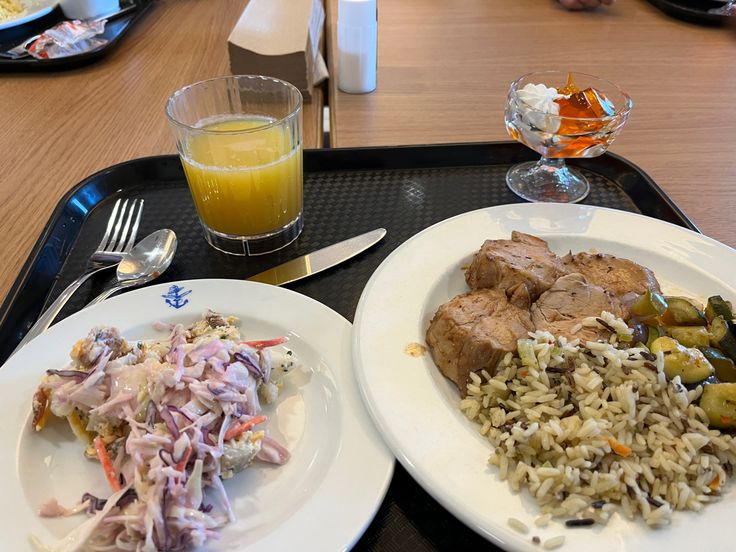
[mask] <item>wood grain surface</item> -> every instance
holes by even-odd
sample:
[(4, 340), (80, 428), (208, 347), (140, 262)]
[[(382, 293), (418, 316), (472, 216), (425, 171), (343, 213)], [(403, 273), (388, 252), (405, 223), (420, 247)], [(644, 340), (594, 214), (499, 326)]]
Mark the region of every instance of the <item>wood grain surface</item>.
[[(703, 232), (731, 246), (736, 246), (736, 106), (733, 95), (736, 88), (736, 43), (732, 29), (703, 27), (672, 19), (643, 0), (618, 0), (614, 6), (589, 12), (567, 12), (551, 0), (380, 0), (379, 9), (378, 85), (375, 93), (352, 96), (338, 91), (335, 77), (330, 84), (331, 146), (338, 147), (507, 140), (502, 117), (509, 83), (526, 72), (549, 69), (574, 70), (595, 74), (615, 82), (632, 95), (634, 106), (630, 120), (611, 149), (635, 163), (655, 179)], [(329, 55), (334, 51), (337, 0), (329, 0)], [(339, 72), (334, 55), (328, 56), (333, 77)]]
[[(0, 75), (0, 256), (0, 298), (4, 298), (61, 196), (85, 177), (108, 166), (134, 158), (175, 152), (175, 145), (164, 114), (164, 104), (171, 93), (185, 84), (229, 73), (227, 38), (248, 0), (156, 0), (153, 6), (110, 55), (91, 65), (70, 71), (32, 74), (8, 73)], [(313, 103), (304, 106), (304, 147), (322, 147), (322, 93), (318, 90)]]

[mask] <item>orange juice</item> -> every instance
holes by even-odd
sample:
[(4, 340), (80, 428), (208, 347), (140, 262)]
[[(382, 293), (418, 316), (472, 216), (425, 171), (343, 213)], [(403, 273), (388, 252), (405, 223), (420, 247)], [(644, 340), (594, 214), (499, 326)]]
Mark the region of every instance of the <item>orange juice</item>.
[(302, 151), (300, 138), (291, 134), (283, 125), (267, 126), (275, 120), (261, 117), (244, 117), (238, 116), (206, 123), (201, 126), (203, 132), (193, 132), (183, 147), (182, 159), (188, 183), (200, 218), (212, 231), (234, 236), (256, 236), (270, 233), (285, 227), (296, 219), (302, 211)]

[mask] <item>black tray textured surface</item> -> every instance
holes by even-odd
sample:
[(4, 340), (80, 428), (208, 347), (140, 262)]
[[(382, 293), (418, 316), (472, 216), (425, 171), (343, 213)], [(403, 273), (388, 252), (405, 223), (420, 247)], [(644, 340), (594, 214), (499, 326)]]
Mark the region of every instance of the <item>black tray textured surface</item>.
[[(128, 189), (120, 195), (145, 198), (144, 214), (139, 233), (141, 237), (158, 228), (164, 227), (174, 229), (180, 241), (174, 263), (159, 281), (214, 277), (243, 278), (300, 255), (381, 226), (389, 231), (383, 242), (361, 257), (327, 272), (288, 286), (325, 303), (351, 321), (362, 289), (373, 272), (389, 252), (420, 230), (444, 219), (479, 207), (515, 202), (518, 198), (507, 189), (504, 180), (506, 166), (414, 169), (377, 172), (319, 172), (307, 174), (305, 181), (305, 230), (295, 244), (272, 255), (243, 258), (226, 256), (210, 247), (203, 240), (202, 231), (184, 181), (170, 182), (155, 179)], [(75, 246), (68, 256), (52, 294), (53, 298), (83, 271), (87, 258), (99, 243), (112, 208), (112, 200), (107, 200), (89, 214)], [(598, 175), (587, 173), (592, 183), (591, 203), (637, 212), (636, 206), (619, 189)], [(100, 291), (112, 282), (115, 272), (109, 271), (75, 294), (61, 314), (62, 318), (80, 309)]]
[[(154, 0), (121, 0), (120, 7), (137, 6), (132, 11), (107, 22), (103, 33), (99, 37), (107, 39), (107, 43), (94, 50), (63, 58), (47, 59), (39, 59), (28, 57), (14, 60), (0, 57), (0, 71), (10, 72), (15, 71), (27, 72), (64, 70), (76, 68), (91, 63), (108, 54), (120, 43), (129, 30), (145, 13), (152, 5)], [(66, 19), (58, 6), (48, 14), (36, 20), (0, 31), (0, 51), (5, 51), (12, 48), (30, 37), (41, 33)]]
[[(141, 197), (146, 199), (139, 237), (159, 228), (170, 227), (178, 234), (179, 246), (173, 265), (155, 283), (192, 278), (244, 278), (305, 253), (381, 226), (389, 231), (383, 241), (353, 260), (288, 287), (324, 303), (352, 321), (361, 292), (373, 272), (391, 251), (420, 230), (449, 217), (475, 209), (521, 201), (505, 187), (505, 173), (512, 163), (534, 158), (533, 153), (518, 144), (500, 143), (492, 144), (305, 151), (305, 229), (298, 241), (277, 253), (251, 258), (227, 256), (209, 247), (203, 239), (178, 158), (169, 156), (135, 160), (100, 172), (79, 185), (61, 203), (0, 311), (0, 360), (4, 360), (47, 303), (53, 300), (82, 270), (89, 254), (96, 248), (116, 197)], [(398, 465), (384, 504), (354, 550), (461, 550), (475, 546), (485, 550), (496, 549), (449, 514)], [(690, 228), (695, 228), (646, 175), (622, 159), (609, 155), (577, 163), (589, 179), (592, 190), (585, 203), (647, 214)], [(77, 311), (114, 280), (112, 269), (82, 286), (61, 314), (60, 319)]]
[(729, 16), (707, 13), (711, 9), (716, 9), (724, 6), (726, 3), (714, 0), (647, 0), (653, 5), (672, 17), (693, 23), (709, 26), (724, 26), (729, 20)]

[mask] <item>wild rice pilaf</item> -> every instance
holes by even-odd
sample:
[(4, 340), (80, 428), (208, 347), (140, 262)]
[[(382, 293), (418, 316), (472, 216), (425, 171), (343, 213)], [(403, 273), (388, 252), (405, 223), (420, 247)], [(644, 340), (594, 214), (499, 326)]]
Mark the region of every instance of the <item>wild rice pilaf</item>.
[(543, 513), (564, 517), (590, 518), (604, 524), (616, 509), (631, 520), (640, 514), (649, 526), (669, 524), (673, 510), (698, 510), (717, 498), (736, 462), (736, 441), (733, 436), (708, 427), (708, 417), (697, 404), (703, 386), (688, 391), (677, 378), (669, 382), (663, 372), (664, 353), (654, 355), (644, 347), (623, 348), (623, 342), (630, 341), (631, 332), (624, 322), (605, 312), (599, 319), (587, 319), (585, 325), (610, 326), (616, 330), (609, 343), (589, 342), (581, 344), (543, 332), (532, 332), (529, 340), (519, 340), (519, 355), (507, 354), (493, 378), (485, 371), (472, 375), (467, 396), (459, 406), (469, 419), (476, 421), (494, 448), (489, 460), (516, 492), (526, 487), (536, 499)]

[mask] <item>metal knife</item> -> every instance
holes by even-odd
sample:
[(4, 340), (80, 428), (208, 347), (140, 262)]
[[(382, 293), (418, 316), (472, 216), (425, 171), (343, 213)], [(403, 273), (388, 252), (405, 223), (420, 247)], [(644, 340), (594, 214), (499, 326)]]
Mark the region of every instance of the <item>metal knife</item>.
[(386, 235), (386, 231), (383, 227), (346, 240), (345, 240), (291, 260), (287, 262), (250, 277), (246, 280), (276, 285), (284, 285), (307, 277), (335, 266), (361, 253), (380, 241)]

